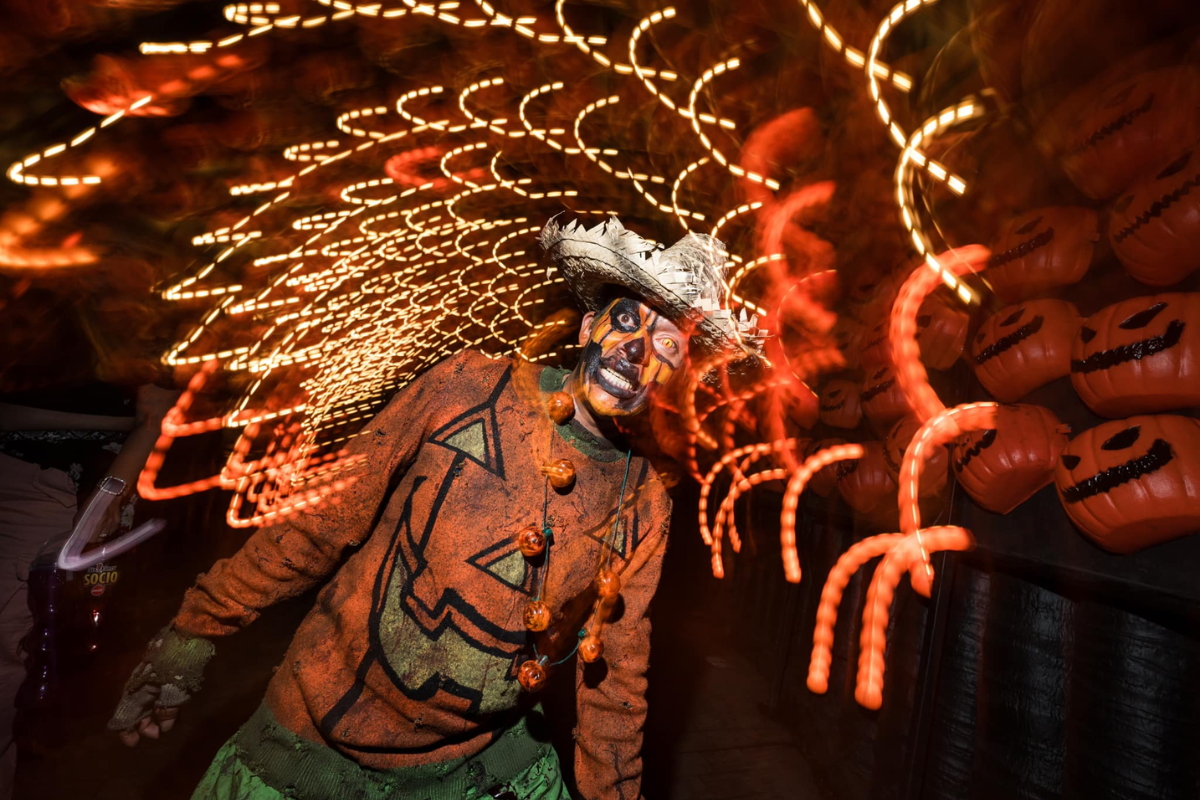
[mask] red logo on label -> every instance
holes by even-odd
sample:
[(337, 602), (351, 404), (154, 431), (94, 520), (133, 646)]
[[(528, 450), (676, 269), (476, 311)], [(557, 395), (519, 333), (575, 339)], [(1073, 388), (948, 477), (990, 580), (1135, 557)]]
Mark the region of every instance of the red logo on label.
[(91, 592), (92, 596), (98, 597), (103, 595), (106, 587), (103, 585), (98, 584), (91, 587)]

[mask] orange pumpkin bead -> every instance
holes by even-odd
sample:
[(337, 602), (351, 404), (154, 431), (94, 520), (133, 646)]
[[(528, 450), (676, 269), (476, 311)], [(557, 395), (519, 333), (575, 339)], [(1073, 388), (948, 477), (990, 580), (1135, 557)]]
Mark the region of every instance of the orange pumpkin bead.
[(521, 553), (527, 558), (533, 558), (544, 552), (546, 545), (546, 537), (541, 527), (531, 524), (521, 530), (516, 537), (516, 543)]
[(567, 392), (559, 391), (551, 394), (546, 401), (546, 409), (553, 422), (559, 425), (564, 424), (573, 417), (575, 410), (574, 400)]
[(541, 466), (540, 472), (547, 476), (552, 486), (557, 489), (568, 489), (575, 481), (575, 468), (572, 462), (566, 459), (558, 459)]
[(619, 595), (621, 587), (621, 581), (619, 576), (611, 569), (602, 569), (597, 576), (595, 582), (599, 595), (603, 600), (612, 601)]
[(581, 659), (587, 663), (592, 663), (602, 658), (604, 648), (602, 640), (598, 637), (594, 635), (588, 635), (581, 641), (578, 651)]
[(518, 681), (524, 690), (533, 693), (542, 689), (547, 679), (547, 673), (543, 663), (547, 659), (543, 657), (537, 661), (531, 660), (523, 662), (519, 668), (518, 675)]
[(537, 600), (529, 602), (524, 611), (524, 623), (527, 629), (536, 632), (544, 631), (549, 625), (551, 621), (551, 612), (548, 605), (544, 601)]

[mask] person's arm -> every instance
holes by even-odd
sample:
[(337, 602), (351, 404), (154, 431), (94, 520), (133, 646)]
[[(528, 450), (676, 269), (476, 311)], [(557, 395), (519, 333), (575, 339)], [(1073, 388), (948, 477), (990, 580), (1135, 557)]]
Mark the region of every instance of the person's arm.
[(188, 592), (171, 626), (185, 637), (211, 637), (231, 634), (256, 619), (263, 609), (318, 585), (337, 568), (346, 550), (366, 540), (383, 506), (394, 475), (410, 466), (425, 436), (428, 421), (438, 402), (438, 396), (468, 355), (460, 354), (436, 365), (404, 389), (346, 446), (347, 456), (363, 460), (350, 474), (357, 479), (333, 500), (283, 518), (280, 523), (259, 529), (233, 557), (217, 562)]
[(259, 529), (233, 557), (220, 561), (189, 590), (176, 617), (151, 643), (145, 656), (125, 686), (123, 697), (108, 725), (129, 746), (136, 745), (140, 735), (155, 738), (173, 724), (179, 707), (200, 689), (204, 667), (215, 651), (209, 637), (228, 635), (255, 620), (264, 608), (316, 586), (337, 567), (346, 549), (363, 541), (369, 534), (394, 474), (409, 466), (423, 440), (440, 392), (471, 356), (464, 352), (435, 366), (403, 390), (347, 446), (348, 455), (366, 457), (354, 474), (358, 479), (335, 500), (284, 518), (279, 524)]
[(621, 577), (622, 615), (604, 625), (602, 636), (607, 674), (594, 685), (589, 685), (589, 676), (598, 665), (587, 665), (580, 658), (577, 673), (577, 716), (575, 766), (576, 781), (581, 797), (587, 800), (634, 800), (641, 797), (643, 729), (647, 712), (646, 694), (650, 647), (649, 605), (658, 585), (666, 546), (670, 504), (656, 479), (653, 485), (659, 496), (652, 504), (650, 535), (638, 545)]

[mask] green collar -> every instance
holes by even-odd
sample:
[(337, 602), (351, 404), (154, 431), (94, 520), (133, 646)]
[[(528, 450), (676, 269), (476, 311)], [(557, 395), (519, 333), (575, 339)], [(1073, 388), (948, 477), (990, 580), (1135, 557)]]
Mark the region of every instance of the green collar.
[[(598, 437), (589, 431), (572, 418), (568, 423), (554, 427), (561, 438), (576, 450), (597, 461), (614, 462), (626, 455), (607, 441)], [(562, 368), (548, 367), (542, 371), (539, 381), (539, 387), (545, 396), (561, 390), (570, 371)]]

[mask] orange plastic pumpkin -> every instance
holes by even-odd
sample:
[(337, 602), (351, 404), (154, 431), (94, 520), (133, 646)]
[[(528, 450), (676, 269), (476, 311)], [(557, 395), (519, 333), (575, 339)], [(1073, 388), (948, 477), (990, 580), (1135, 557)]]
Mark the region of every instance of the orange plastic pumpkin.
[(916, 339), (920, 349), (921, 360), (929, 369), (948, 370), (961, 356), (966, 342), (970, 319), (967, 313), (952, 306), (940, 297), (933, 295), (922, 304), (917, 317)]
[(1069, 105), (1075, 112), (1074, 125), (1068, 127), (1061, 162), (1065, 173), (1085, 195), (1094, 199), (1108, 199), (1125, 190), (1139, 177), (1150, 172), (1165, 154), (1174, 153), (1200, 137), (1200, 115), (1195, 114), (1200, 101), (1200, 68), (1191, 65), (1146, 71), (1122, 81), (1100, 85), (1094, 83), (1084, 86), (1077, 94), (1077, 105)]
[(856, 511), (863, 514), (874, 514), (887, 504), (895, 504), (897, 484), (888, 473), (884, 463), (883, 450), (883, 442), (878, 441), (862, 442), (864, 453), (861, 459), (839, 462), (837, 484), (840, 493), (849, 506)]
[(1173, 158), (1152, 177), (1144, 181), (1114, 203), (1109, 226), (1109, 238), (1114, 252), (1128, 273), (1137, 280), (1152, 286), (1167, 286), (1178, 282), (1200, 267), (1200, 159), (1193, 144)]
[[(921, 426), (921, 422), (914, 416), (905, 416), (894, 424), (885, 439), (883, 453), (885, 467), (891, 477), (898, 485), (901, 481), (900, 473), (906, 451), (913, 437)], [(924, 458), (924, 467), (919, 476), (919, 496), (926, 497), (938, 494), (945, 487), (947, 479), (948, 458), (947, 449), (943, 446), (933, 446)]]
[(1200, 420), (1174, 415), (1143, 415), (1101, 424), (1072, 440), (1064, 451), (1055, 470), (1055, 481), (1061, 503), (1076, 526), (1099, 546), (1116, 553), (1129, 553), (1200, 530)]
[(1003, 405), (996, 409), (995, 428), (967, 432), (955, 440), (951, 452), (951, 463), (958, 483), (977, 504), (986, 509), (1001, 514), (1007, 513), (1054, 480), (1054, 472), (1059, 457), (1068, 443), (1065, 427), (1049, 409), (1033, 405)]
[(1094, 210), (1078, 207), (1047, 207), (1032, 210), (1008, 221), (990, 244), (992, 255), (988, 258), (983, 277), (1002, 302), (1011, 303), (1060, 287), (1076, 283), (1086, 274), (1092, 261), (1095, 243), (1099, 240), (1098, 216)]
[(1002, 309), (983, 323), (972, 341), (972, 364), (977, 379), (992, 396), (1002, 402), (1015, 402), (1035, 389), (1070, 373), (1071, 347), (1083, 320), (1073, 303), (1052, 299), (1030, 301)]
[[(838, 476), (837, 470), (839, 462), (835, 462), (815, 473), (809, 480), (808, 487), (821, 497), (829, 497), (837, 486)], [(807, 459), (818, 452), (832, 446), (845, 443), (845, 440), (838, 438), (822, 439), (807, 443), (803, 451), (803, 457)]]
[(822, 390), (820, 395), (819, 416), (822, 423), (835, 427), (850, 429), (856, 428), (861, 421), (862, 411), (860, 400), (860, 386), (855, 382), (842, 379), (835, 379), (828, 382)]
[(1200, 404), (1200, 293), (1171, 293), (1130, 299), (1108, 306), (1086, 320), (1073, 344), (1071, 366), (1071, 379), (1076, 392), (1088, 407), (1101, 416), (1112, 417), (1190, 407)]
[(860, 399), (865, 416), (878, 430), (885, 430), (893, 422), (911, 411), (910, 407), (896, 378), (892, 366), (885, 366), (869, 374), (864, 381)]

